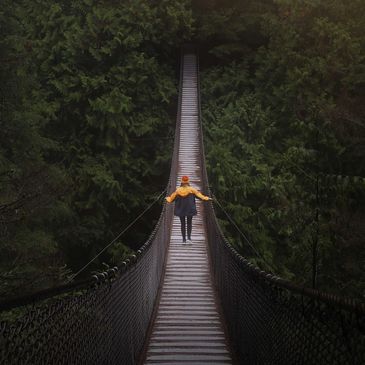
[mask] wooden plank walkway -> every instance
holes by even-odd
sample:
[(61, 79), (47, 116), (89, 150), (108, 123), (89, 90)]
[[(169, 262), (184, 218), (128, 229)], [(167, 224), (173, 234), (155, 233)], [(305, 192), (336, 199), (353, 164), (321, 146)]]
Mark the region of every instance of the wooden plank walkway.
[[(145, 360), (145, 364), (177, 364), (181, 365), (206, 364), (214, 365), (223, 364), (232, 364), (232, 360), (226, 344), (226, 340), (217, 308), (215, 295), (211, 282), (204, 223), (202, 217), (204, 213), (203, 202), (197, 200), (198, 215), (193, 218), (192, 245), (182, 245), (179, 217), (174, 217), (170, 247), (168, 253), (166, 269), (159, 306)], [(201, 176), (199, 162), (199, 125), (197, 95), (197, 60), (195, 54), (186, 54), (184, 56), (182, 96), (181, 125), (178, 182), (182, 175), (188, 175), (191, 181), (191, 185), (200, 190)]]

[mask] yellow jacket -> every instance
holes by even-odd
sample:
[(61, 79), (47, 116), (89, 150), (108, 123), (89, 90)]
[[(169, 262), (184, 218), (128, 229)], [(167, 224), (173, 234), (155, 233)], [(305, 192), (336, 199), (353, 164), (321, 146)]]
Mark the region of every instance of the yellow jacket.
[(172, 202), (176, 199), (177, 196), (183, 197), (187, 197), (189, 194), (193, 194), (198, 198), (205, 201), (210, 200), (210, 198), (209, 197), (202, 194), (199, 191), (192, 187), (188, 185), (184, 185), (176, 189), (177, 190), (168, 197), (166, 197), (167, 202), (171, 203)]

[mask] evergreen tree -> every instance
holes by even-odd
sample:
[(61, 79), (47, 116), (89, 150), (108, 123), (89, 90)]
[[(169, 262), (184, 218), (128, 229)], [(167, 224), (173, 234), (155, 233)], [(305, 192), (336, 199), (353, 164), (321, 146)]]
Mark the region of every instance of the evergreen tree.
[[(365, 284), (361, 279), (365, 260), (363, 249), (364, 195), (364, 165), (360, 158), (364, 154), (361, 146), (365, 136), (363, 127), (364, 105), (362, 70), (364, 62), (363, 5), (358, 1), (348, 4), (338, 1), (268, 1), (219, 4), (201, 17), (201, 36), (210, 42), (202, 58), (207, 67), (202, 77), (203, 113), (208, 149), (209, 174), (217, 195), (277, 273), (297, 282), (354, 296), (362, 296)], [(245, 244), (232, 229), (227, 227), (227, 232), (242, 253), (251, 256), (252, 252), (245, 251)], [(267, 268), (260, 258), (251, 257), (261, 266)], [(231, 165), (234, 172), (228, 172)]]
[[(12, 112), (3, 119), (2, 138), (8, 142), (8, 149), (16, 154), (17, 159), (6, 159), (8, 151), (3, 151), (2, 156), (5, 174), (13, 168), (18, 172), (16, 178), (27, 182), (26, 188), (37, 192), (37, 212), (33, 200), (28, 216), (21, 215), (13, 231), (2, 239), (2, 257), (11, 256), (15, 261), (29, 237), (35, 252), (26, 251), (27, 261), (35, 266), (36, 276), (48, 271), (46, 267), (36, 267), (42, 247), (50, 252), (44, 255), (56, 255), (60, 260), (52, 262), (58, 267), (65, 264), (73, 270), (78, 270), (156, 197), (165, 188), (171, 155), (177, 91), (176, 52), (192, 31), (192, 15), (185, 2), (166, 0), (155, 2), (144, 0), (122, 2), (83, 0), (70, 2), (43, 0), (32, 2), (19, 0), (12, 8), (8, 2), (3, 15), (10, 27), (1, 48), (23, 61), (13, 68), (11, 77), (19, 86), (16, 96), (18, 105), (12, 105)], [(137, 226), (93, 266), (98, 267), (103, 260), (119, 263), (127, 245), (134, 250), (146, 240), (159, 214), (160, 207), (140, 223), (140, 233)], [(4, 204), (12, 203), (9, 190), (3, 197)], [(35, 287), (40, 288), (51, 284), (33, 280)], [(12, 194), (20, 194), (18, 184)], [(8, 260), (9, 268), (15, 266)], [(24, 224), (24, 231), (18, 227)]]

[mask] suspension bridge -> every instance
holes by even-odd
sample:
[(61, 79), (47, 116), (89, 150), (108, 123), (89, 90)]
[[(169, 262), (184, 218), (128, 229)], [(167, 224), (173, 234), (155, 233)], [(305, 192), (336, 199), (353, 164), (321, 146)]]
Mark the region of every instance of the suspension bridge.
[[(193, 245), (181, 245), (180, 224), (174, 216), (172, 204), (164, 204), (158, 223), (146, 243), (119, 267), (115, 267), (84, 281), (78, 281), (13, 300), (0, 302), (0, 309), (18, 314), (18, 319), (0, 323), (0, 364), (190, 364), (253, 364), (282, 365), (302, 364), (355, 365), (365, 364), (365, 305), (354, 300), (295, 285), (259, 269), (237, 253), (222, 234), (211, 202), (198, 202), (198, 215), (194, 220)], [(174, 191), (182, 175), (189, 175), (193, 186), (209, 195), (200, 117), (199, 66), (198, 55), (194, 47), (185, 47), (181, 55), (179, 98), (173, 155), (167, 193)]]

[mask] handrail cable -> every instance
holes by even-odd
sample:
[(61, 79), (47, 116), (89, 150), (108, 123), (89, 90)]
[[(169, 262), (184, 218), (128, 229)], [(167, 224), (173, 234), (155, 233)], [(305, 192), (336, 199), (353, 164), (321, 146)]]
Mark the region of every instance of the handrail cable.
[(228, 219), (244, 239), (246, 242), (256, 254), (259, 257), (264, 261), (267, 266), (272, 272), (273, 273), (275, 273), (275, 270), (273, 268), (254, 246), (248, 238), (242, 231), (238, 226), (233, 219), (226, 211), (222, 206), (214, 194), (212, 194), (213, 198), (215, 199), (212, 201), (217, 203), (217, 204), (221, 209), (227, 217)]
[(113, 244), (130, 228), (151, 208), (161, 197), (165, 192), (166, 190), (165, 188), (156, 199), (141, 213), (125, 228), (107, 245), (98, 253), (85, 265), (69, 279), (68, 283), (72, 281), (77, 276), (86, 268), (97, 258), (107, 249)]

